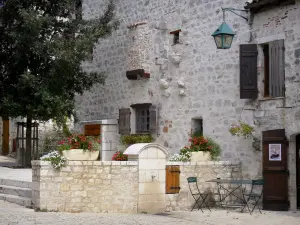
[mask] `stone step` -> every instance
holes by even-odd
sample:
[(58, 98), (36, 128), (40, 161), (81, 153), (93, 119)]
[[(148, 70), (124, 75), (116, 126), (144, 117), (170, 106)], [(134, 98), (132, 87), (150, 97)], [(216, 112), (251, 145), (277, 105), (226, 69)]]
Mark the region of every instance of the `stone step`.
[(31, 198), (32, 196), (32, 190), (31, 188), (17, 187), (12, 186), (0, 185), (0, 193), (5, 194), (18, 196), (22, 197)]
[(32, 203), (31, 198), (22, 197), (13, 195), (4, 194), (0, 193), (0, 200), (3, 200), (8, 202), (17, 204), (23, 206), (31, 208), (32, 207)]
[(32, 182), (24, 181), (15, 180), (7, 179), (0, 179), (0, 185), (11, 186), (25, 188), (31, 188), (31, 186)]

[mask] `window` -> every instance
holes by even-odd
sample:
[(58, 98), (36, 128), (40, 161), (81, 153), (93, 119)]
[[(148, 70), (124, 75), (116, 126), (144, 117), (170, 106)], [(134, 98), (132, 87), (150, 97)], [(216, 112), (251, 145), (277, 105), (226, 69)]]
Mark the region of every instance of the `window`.
[(149, 132), (150, 128), (150, 117), (149, 106), (142, 106), (140, 107), (136, 107), (136, 132), (139, 133), (145, 133)]
[[(264, 54), (263, 56), (264, 62), (264, 84), (263, 97), (284, 97), (285, 93), (284, 59), (284, 40), (276, 40), (262, 45)], [(257, 45), (253, 44), (246, 45), (240, 45), (240, 99), (253, 99), (257, 98), (258, 89), (257, 78)]]
[(176, 30), (169, 33), (172, 34), (173, 34), (173, 43), (174, 45), (180, 43), (180, 35), (181, 29), (178, 30)]
[(119, 109), (119, 133), (122, 134), (132, 134), (151, 133), (156, 131), (157, 126), (156, 121), (157, 121), (156, 116), (156, 107), (150, 103), (146, 103), (144, 104), (137, 104), (131, 105), (131, 108), (121, 109)]
[(202, 136), (203, 134), (203, 120), (200, 118), (192, 118), (191, 125), (191, 136)]

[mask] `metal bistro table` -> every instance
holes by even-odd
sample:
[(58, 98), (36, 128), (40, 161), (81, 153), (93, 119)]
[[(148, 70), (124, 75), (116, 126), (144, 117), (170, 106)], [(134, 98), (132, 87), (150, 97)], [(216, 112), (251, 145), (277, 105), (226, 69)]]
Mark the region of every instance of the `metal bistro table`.
[[(243, 196), (245, 189), (244, 187), (243, 189), (243, 185), (252, 185), (252, 180), (247, 179), (212, 179), (205, 182), (212, 182), (217, 183), (219, 198), (220, 205), (222, 206), (222, 204), (227, 197), (233, 196), (237, 199), (241, 201), (241, 204), (239, 205), (238, 206), (244, 206), (245, 202), (245, 198), (244, 200)], [(233, 184), (237, 186), (233, 187), (231, 187), (229, 188), (224, 186), (229, 184)], [(231, 205), (226, 204), (226, 206), (236, 206), (238, 205), (237, 204)], [(222, 195), (221, 192), (223, 189), (224, 193)]]

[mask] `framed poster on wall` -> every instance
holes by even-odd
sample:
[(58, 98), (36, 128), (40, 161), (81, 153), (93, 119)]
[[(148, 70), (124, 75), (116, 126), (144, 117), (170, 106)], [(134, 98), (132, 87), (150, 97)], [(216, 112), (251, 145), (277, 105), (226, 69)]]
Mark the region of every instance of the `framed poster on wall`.
[(281, 161), (281, 144), (269, 144), (269, 161)]

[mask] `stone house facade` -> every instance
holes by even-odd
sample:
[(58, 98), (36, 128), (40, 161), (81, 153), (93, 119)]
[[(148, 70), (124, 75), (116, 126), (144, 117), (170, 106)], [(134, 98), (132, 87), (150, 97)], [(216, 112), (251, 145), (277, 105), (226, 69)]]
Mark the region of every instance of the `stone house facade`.
[[(163, 145), (174, 154), (187, 144), (187, 140), (193, 132), (200, 129), (204, 135), (212, 138), (222, 146), (221, 160), (241, 161), (243, 176), (247, 178), (257, 178), (263, 176), (264, 131), (284, 129), (285, 139), (290, 144), (282, 150), (287, 151), (287, 163), (289, 172), (288, 189), (290, 208), (297, 208), (296, 165), (296, 145), (298, 145), (296, 135), (300, 133), (299, 75), (300, 71), (300, 1), (275, 1), (256, 0), (246, 3), (238, 0), (214, 1), (171, 0), (165, 1), (152, 0), (136, 1), (138, 0), (122, 1), (116, 0), (116, 15), (120, 21), (120, 26), (110, 37), (98, 43), (94, 49), (93, 60), (83, 63), (84, 68), (89, 71), (105, 71), (108, 75), (105, 86), (97, 86), (82, 96), (77, 96), (79, 120), (83, 121), (107, 119), (119, 119), (119, 134), (151, 132), (156, 142)], [(239, 9), (247, 8), (248, 12), (239, 12), (250, 20), (246, 21), (232, 13), (226, 12), (226, 21), (236, 33), (231, 48), (226, 50), (218, 50), (211, 35), (222, 21), (222, 7), (229, 7)], [(254, 150), (251, 141), (232, 136), (228, 130), (230, 125), (240, 119), (254, 126), (256, 135), (260, 140), (261, 151)], [(83, 4), (83, 14), (85, 18), (93, 18), (102, 12), (107, 1), (85, 0)], [(268, 137), (264, 143), (268, 144)]]

